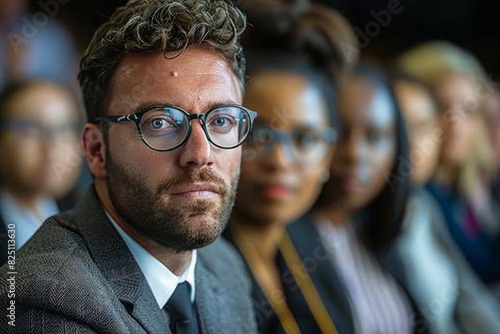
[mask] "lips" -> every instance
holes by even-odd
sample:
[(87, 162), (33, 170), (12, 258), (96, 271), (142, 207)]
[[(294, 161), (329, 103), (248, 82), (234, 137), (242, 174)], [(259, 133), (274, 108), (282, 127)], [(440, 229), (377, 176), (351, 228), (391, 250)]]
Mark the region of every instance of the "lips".
[(221, 194), (220, 187), (214, 184), (208, 183), (194, 183), (196, 184), (181, 185), (177, 186), (170, 191), (170, 196), (175, 198), (196, 199), (212, 199), (217, 197)]
[(267, 186), (263, 188), (263, 193), (265, 197), (272, 199), (284, 199), (288, 198), (292, 196), (293, 192), (290, 188), (283, 186), (275, 185), (271, 185), (273, 186)]
[(290, 183), (282, 182), (265, 182), (257, 185), (256, 187), (257, 193), (264, 197), (265, 199), (272, 200), (286, 200), (290, 198), (294, 195), (296, 187), (292, 186)]
[(349, 174), (351, 175), (346, 175), (340, 176), (340, 183), (342, 187), (345, 192), (362, 191), (367, 181), (366, 178), (364, 178), (356, 174)]

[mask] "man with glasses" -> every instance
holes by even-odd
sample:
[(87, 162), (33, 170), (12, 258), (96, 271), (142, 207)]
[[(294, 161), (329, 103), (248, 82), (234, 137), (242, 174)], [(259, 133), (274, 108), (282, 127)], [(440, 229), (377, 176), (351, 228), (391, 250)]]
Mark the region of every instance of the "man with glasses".
[[(238, 38), (245, 28), (245, 18), (232, 2), (223, 0), (181, 0), (177, 1), (135, 0), (116, 10), (107, 23), (99, 28), (82, 59), (79, 78), (89, 119), (83, 130), (83, 149), (95, 183), (74, 210), (50, 219), (17, 256), (14, 268), (2, 267), (2, 275), (15, 270), (15, 298), (7, 297), (12, 282), (0, 281), (2, 305), (15, 302), (15, 329), (28, 333), (254, 333), (255, 325), (250, 296), (250, 287), (240, 260), (226, 244), (218, 238), (229, 217), (239, 176), (242, 143), (249, 133), (256, 113), (241, 106), (244, 76), (244, 60)], [(0, 333), (11, 326), (2, 320)]]

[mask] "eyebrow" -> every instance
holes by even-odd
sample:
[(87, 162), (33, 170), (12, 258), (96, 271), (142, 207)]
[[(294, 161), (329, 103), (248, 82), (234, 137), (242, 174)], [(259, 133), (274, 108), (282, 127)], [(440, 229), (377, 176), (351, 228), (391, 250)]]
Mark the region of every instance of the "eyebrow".
[(207, 112), (209, 110), (210, 110), (221, 107), (230, 106), (240, 106), (240, 104), (236, 103), (235, 102), (230, 100), (225, 100), (227, 101), (221, 102), (213, 101), (209, 103)]
[[(191, 110), (187, 110), (179, 106), (180, 105), (176, 103), (162, 102), (153, 103), (144, 103), (140, 105), (135, 109), (133, 113), (139, 113), (145, 110), (153, 108), (173, 107), (179, 108), (187, 112), (191, 112)], [(208, 108), (200, 113), (208, 112), (210, 110), (222, 107), (229, 106), (242, 106), (236, 102), (229, 100), (227, 100), (222, 102), (218, 101), (212, 101), (208, 103)]]

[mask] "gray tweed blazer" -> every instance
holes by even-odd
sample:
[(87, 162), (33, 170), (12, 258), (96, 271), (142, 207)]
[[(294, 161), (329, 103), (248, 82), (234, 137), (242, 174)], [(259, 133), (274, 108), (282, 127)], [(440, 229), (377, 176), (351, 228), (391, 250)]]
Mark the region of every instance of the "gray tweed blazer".
[[(0, 333), (111, 333), (115, 334), (170, 333), (166, 314), (158, 306), (143, 274), (126, 246), (106, 217), (92, 186), (73, 210), (48, 219), (30, 241), (17, 253), (15, 270), (15, 298), (9, 298), (8, 293), (13, 287), (7, 279), (10, 268), (4, 265), (0, 270), (0, 304), (2, 311), (0, 322)], [(256, 334), (256, 329), (250, 294), (250, 283), (244, 273), (243, 265), (240, 259), (225, 241), (218, 239), (211, 245), (199, 250), (196, 268), (196, 305), (202, 333)], [(6, 308), (10, 306), (11, 300), (15, 300), (15, 328), (9, 325)]]

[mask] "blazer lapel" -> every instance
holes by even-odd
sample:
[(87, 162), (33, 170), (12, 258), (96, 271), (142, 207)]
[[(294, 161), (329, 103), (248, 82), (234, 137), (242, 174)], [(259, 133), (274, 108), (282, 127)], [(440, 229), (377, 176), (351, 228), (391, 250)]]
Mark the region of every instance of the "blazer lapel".
[(342, 281), (330, 260), (328, 253), (321, 241), (320, 236), (313, 223), (311, 217), (307, 216), (300, 220), (287, 226), (287, 230), (300, 257), (304, 261), (315, 261), (315, 269), (309, 273), (314, 284), (319, 293), (323, 297), (323, 302), (340, 334), (341, 333), (355, 333), (354, 321), (349, 300)]
[(170, 333), (167, 318), (163, 310), (159, 309), (155, 299), (144, 276), (128, 248), (110, 222), (105, 213), (92, 187), (75, 208), (76, 228), (81, 234), (86, 243), (90, 253), (98, 267), (108, 281), (116, 295), (129, 313), (148, 333)]
[(224, 294), (216, 279), (210, 271), (206, 269), (200, 258), (198, 259), (195, 271), (196, 293), (195, 301), (200, 323), (201, 332), (205, 334), (212, 333), (216, 334), (225, 332), (224, 325), (224, 315), (228, 311), (223, 306), (225, 305)]
[[(252, 307), (249, 299), (241, 295), (243, 290), (235, 288), (234, 281), (231, 271), (235, 269), (229, 265), (223, 269), (217, 263), (219, 259), (214, 252), (207, 251), (213, 244), (199, 250), (198, 255), (199, 255), (195, 271), (196, 293), (195, 301), (200, 323), (201, 334), (218, 334), (222, 333), (241, 334), (255, 333), (256, 329), (253, 321)], [(214, 261), (217, 268), (211, 267)], [(222, 272), (228, 273), (221, 276)], [(217, 240), (214, 244), (221, 241)]]

